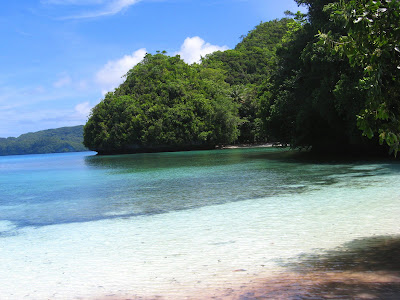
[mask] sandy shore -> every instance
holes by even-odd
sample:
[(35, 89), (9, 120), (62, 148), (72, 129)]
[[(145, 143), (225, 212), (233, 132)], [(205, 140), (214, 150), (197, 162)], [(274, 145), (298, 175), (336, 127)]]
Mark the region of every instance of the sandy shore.
[(282, 145), (277, 143), (261, 143), (259, 144), (245, 144), (229, 145), (225, 145), (220, 147), (220, 149), (231, 149), (248, 148), (261, 148), (278, 147), (282, 147)]
[(278, 299), (276, 300), (291, 299), (378, 299), (391, 300), (400, 299), (400, 237), (382, 236), (355, 240), (339, 250), (333, 250), (322, 256), (305, 256), (303, 260), (287, 266), (280, 272), (271, 275), (261, 274), (249, 274), (244, 270), (233, 270), (230, 283), (226, 281), (204, 288), (200, 288), (185, 286), (175, 286), (161, 295), (127, 294), (129, 293), (104, 295), (95, 299), (105, 300), (140, 299), (190, 300), (195, 299), (201, 300), (206, 299), (225, 300)]

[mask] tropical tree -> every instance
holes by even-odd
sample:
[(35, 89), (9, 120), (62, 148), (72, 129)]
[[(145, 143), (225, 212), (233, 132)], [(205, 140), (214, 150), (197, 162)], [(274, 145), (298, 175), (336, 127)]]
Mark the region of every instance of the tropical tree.
[(325, 7), (325, 11), (329, 13), (333, 22), (344, 24), (347, 32), (339, 37), (333, 35), (331, 31), (324, 33), (320, 31), (320, 36), (324, 43), (329, 44), (335, 52), (347, 56), (352, 67), (362, 70), (363, 74), (358, 83), (358, 88), (366, 91), (365, 106), (359, 113), (357, 123), (363, 134), (371, 138), (378, 135), (381, 145), (385, 142), (396, 155), (399, 149), (400, 135), (400, 15), (400, 0), (352, 0), (332, 3)]
[(201, 67), (195, 64), (191, 66), (182, 61), (179, 56), (172, 57), (160, 53), (153, 55), (147, 54), (142, 62), (137, 65), (127, 73), (125, 81), (112, 93), (108, 93), (103, 100), (93, 109), (90, 117), (84, 128), (84, 143), (89, 149), (104, 153), (120, 153), (207, 148), (212, 148), (219, 144), (225, 144), (233, 142), (238, 136), (237, 126), (240, 120), (237, 114), (237, 106), (231, 100), (229, 96), (229, 86), (224, 80), (225, 76), (220, 70)]
[[(271, 138), (294, 147), (307, 147), (312, 146), (313, 150), (341, 152), (356, 151), (380, 151), (378, 138), (372, 134), (373, 130), (372, 125), (377, 126), (374, 130), (379, 131), (381, 141), (389, 135), (388, 131), (383, 130), (382, 123), (371, 122), (370, 118), (371, 106), (367, 100), (372, 96), (370, 88), (371, 81), (367, 80), (366, 73), (371, 72), (371, 68), (364, 69), (355, 63), (357, 55), (363, 56), (360, 48), (353, 52), (353, 56), (344, 55), (339, 51), (333, 51), (330, 41), (338, 41), (335, 45), (343, 46), (349, 44), (348, 40), (352, 33), (346, 23), (343, 14), (335, 19), (331, 16), (334, 9), (336, 14), (340, 5), (345, 5), (348, 1), (339, 3), (329, 0), (296, 0), (309, 8), (306, 15), (297, 14), (294, 20), (297, 24), (289, 24), (289, 32), (284, 38), (283, 46), (277, 52), (279, 60), (277, 70), (267, 85), (263, 88), (262, 101), (262, 111), (265, 128)], [(374, 109), (375, 119), (381, 121), (388, 116), (381, 111)], [(396, 105), (391, 101), (389, 110), (393, 119), (398, 115)], [(394, 74), (387, 72), (388, 76), (384, 88), (388, 87), (389, 78), (395, 80)], [(393, 89), (387, 89), (387, 95), (398, 95)], [(372, 139), (370, 140), (362, 136), (362, 130)], [(366, 32), (359, 32), (355, 35), (361, 38)], [(321, 36), (326, 37), (325, 44), (319, 40)], [(393, 82), (393, 86), (399, 86)], [(360, 1), (349, 1), (355, 3)]]

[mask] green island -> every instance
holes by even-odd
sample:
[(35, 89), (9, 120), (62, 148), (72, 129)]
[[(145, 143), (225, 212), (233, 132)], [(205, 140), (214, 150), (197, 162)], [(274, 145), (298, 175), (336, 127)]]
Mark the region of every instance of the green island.
[(0, 156), (11, 155), (36, 154), (53, 153), (75, 152), (88, 151), (88, 149), (82, 145), (83, 137), (83, 125), (70, 127), (64, 127), (55, 129), (51, 129), (23, 134), (18, 137), (0, 138)]
[(94, 108), (84, 129), (84, 145), (89, 149), (104, 154), (210, 149), (227, 144), (276, 142), (296, 148), (309, 148), (317, 152), (398, 153), (400, 137), (400, 28), (400, 1), (356, 1), (336, 2), (325, 0), (297, 0), (297, 4), (308, 6), (308, 14), (287, 12), (287, 18), (261, 23), (248, 33), (233, 50), (215, 52), (202, 58), (201, 62), (188, 65), (179, 56), (169, 57), (165, 51), (149, 54), (126, 74), (124, 83), (110, 93)]

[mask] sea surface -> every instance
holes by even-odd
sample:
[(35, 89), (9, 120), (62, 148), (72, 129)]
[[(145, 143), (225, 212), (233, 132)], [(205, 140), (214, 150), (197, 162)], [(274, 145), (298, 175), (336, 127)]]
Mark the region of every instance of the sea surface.
[[(0, 157), (0, 299), (141, 299), (145, 298), (196, 299), (201, 291), (228, 296), (252, 282), (290, 272), (300, 273), (308, 268), (321, 267), (321, 259), (331, 253), (355, 244), (359, 248), (363, 241), (378, 241), (387, 245), (400, 237), (400, 163), (388, 160), (379, 161), (356, 159), (310, 159), (284, 149), (266, 148), (203, 151), (105, 156), (97, 156), (94, 152)], [(344, 259), (330, 265), (325, 258), (326, 268), (349, 267)]]

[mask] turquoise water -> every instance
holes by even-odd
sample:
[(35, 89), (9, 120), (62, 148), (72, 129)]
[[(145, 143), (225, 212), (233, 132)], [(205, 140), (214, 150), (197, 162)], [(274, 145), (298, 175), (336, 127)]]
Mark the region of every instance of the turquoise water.
[(79, 153), (0, 157), (0, 293), (0, 299), (75, 299), (114, 295), (162, 296), (173, 299), (191, 290), (220, 288), (281, 271), (304, 254), (313, 254), (332, 249), (355, 239), (374, 236), (398, 236), (400, 232), (397, 218), (400, 212), (400, 164), (387, 161), (316, 161), (295, 157), (285, 150), (266, 148), (223, 150), (113, 156), (96, 156), (93, 152)]

